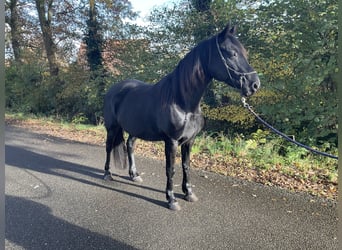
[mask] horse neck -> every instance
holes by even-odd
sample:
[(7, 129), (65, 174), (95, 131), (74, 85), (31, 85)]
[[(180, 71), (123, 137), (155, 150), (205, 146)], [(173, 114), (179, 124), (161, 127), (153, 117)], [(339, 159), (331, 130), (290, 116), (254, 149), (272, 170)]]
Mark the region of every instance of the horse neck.
[(184, 57), (179, 63), (176, 68), (169, 76), (170, 84), (172, 85), (172, 89), (171, 94), (173, 95), (172, 100), (179, 106), (184, 110), (188, 112), (193, 112), (199, 108), (199, 104), (202, 97), (207, 86), (212, 79), (207, 70), (207, 66), (209, 62), (209, 57), (207, 52), (209, 46), (205, 46), (204, 41), (201, 44), (197, 46)]

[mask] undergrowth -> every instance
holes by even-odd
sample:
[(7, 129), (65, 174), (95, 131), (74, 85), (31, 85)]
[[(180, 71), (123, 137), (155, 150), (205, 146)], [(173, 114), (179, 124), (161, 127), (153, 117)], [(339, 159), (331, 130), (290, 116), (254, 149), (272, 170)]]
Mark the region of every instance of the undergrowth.
[[(197, 137), (192, 150), (192, 154), (207, 154), (213, 157), (220, 157), (224, 160), (229, 162), (233, 159), (238, 162), (247, 166), (263, 171), (276, 170), (284, 174), (291, 176), (295, 176), (304, 180), (309, 178), (314, 179), (325, 177), (328, 181), (337, 182), (337, 160), (315, 155), (303, 148), (293, 145), (279, 137), (273, 135), (268, 131), (258, 129), (247, 138), (243, 135), (239, 135), (233, 138), (229, 138), (222, 133), (203, 133)], [(331, 148), (328, 153), (337, 155), (337, 148)], [(325, 151), (324, 149), (316, 148), (316, 149)]]

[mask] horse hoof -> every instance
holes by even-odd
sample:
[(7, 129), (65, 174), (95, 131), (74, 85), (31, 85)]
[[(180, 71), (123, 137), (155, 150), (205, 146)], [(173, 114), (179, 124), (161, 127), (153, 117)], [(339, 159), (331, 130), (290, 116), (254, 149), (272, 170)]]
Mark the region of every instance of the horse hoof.
[(138, 182), (139, 183), (143, 182), (143, 180), (140, 176), (136, 176), (131, 178), (133, 182)]
[(185, 200), (189, 201), (190, 202), (194, 202), (198, 201), (198, 199), (196, 195), (194, 194), (189, 194), (185, 196)]
[(114, 180), (111, 174), (105, 174), (103, 178), (105, 181), (113, 181)]
[(168, 203), (168, 205), (169, 209), (173, 211), (177, 211), (181, 210), (181, 208), (179, 204), (177, 203), (179, 202), (170, 202), (172, 203)]

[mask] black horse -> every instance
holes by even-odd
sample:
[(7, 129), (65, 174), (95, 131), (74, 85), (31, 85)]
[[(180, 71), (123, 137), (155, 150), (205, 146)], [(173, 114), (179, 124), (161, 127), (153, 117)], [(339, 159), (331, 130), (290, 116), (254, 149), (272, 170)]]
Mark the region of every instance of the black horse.
[[(165, 141), (166, 171), (167, 180), (166, 189), (166, 198), (168, 202), (168, 207), (173, 210), (179, 210), (180, 206), (176, 200), (173, 191), (173, 182), (176, 148), (181, 145), (181, 155), (183, 174), (182, 189), (185, 194), (185, 200), (190, 201), (198, 200), (192, 190), (189, 177), (190, 153), (195, 137), (203, 127), (204, 121), (200, 108), (200, 100), (207, 86), (213, 78), (226, 83), (235, 88), (240, 90), (242, 95), (249, 96), (256, 92), (261, 85), (257, 74), (247, 61), (247, 52), (235, 36), (237, 28), (227, 25), (224, 30), (217, 35), (200, 43), (189, 52), (178, 64), (174, 71), (167, 75), (155, 84), (149, 84), (136, 80), (126, 80), (112, 86), (108, 91), (104, 100), (104, 119), (107, 132), (105, 172), (104, 179), (113, 181), (110, 170), (110, 155), (113, 148), (114, 166), (125, 166), (128, 152), (129, 170), (129, 176), (134, 181), (142, 181), (136, 169), (133, 153), (133, 149), (136, 138), (151, 141)], [(130, 135), (125, 146), (123, 135), (124, 130)]]

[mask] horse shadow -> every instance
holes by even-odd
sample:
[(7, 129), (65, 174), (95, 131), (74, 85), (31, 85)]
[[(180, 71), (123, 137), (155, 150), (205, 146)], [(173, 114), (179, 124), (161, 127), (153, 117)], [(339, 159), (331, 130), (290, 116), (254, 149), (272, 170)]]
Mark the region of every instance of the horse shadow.
[[(138, 194), (114, 187), (109, 181), (103, 181), (103, 171), (87, 166), (58, 159), (42, 154), (37, 153), (24, 148), (10, 145), (5, 145), (5, 159), (6, 167), (11, 167), (13, 166), (19, 168), (43, 173), (80, 182), (84, 184), (106, 189), (126, 195), (144, 200), (161, 207), (167, 208), (166, 202)], [(148, 190), (153, 192), (164, 193), (163, 191), (150, 187), (139, 184), (131, 183), (126, 176), (115, 175), (119, 178), (115, 178), (114, 183), (118, 183)], [(64, 170), (66, 171), (59, 171)]]
[(121, 249), (134, 250), (137, 249), (124, 243), (113, 239), (113, 238), (99, 234), (70, 223), (53, 215), (50, 208), (42, 204), (24, 198), (6, 195), (5, 200), (6, 211), (5, 214), (5, 220), (6, 224), (5, 235), (6, 240), (20, 246), (24, 249), (32, 250), (43, 249)]

